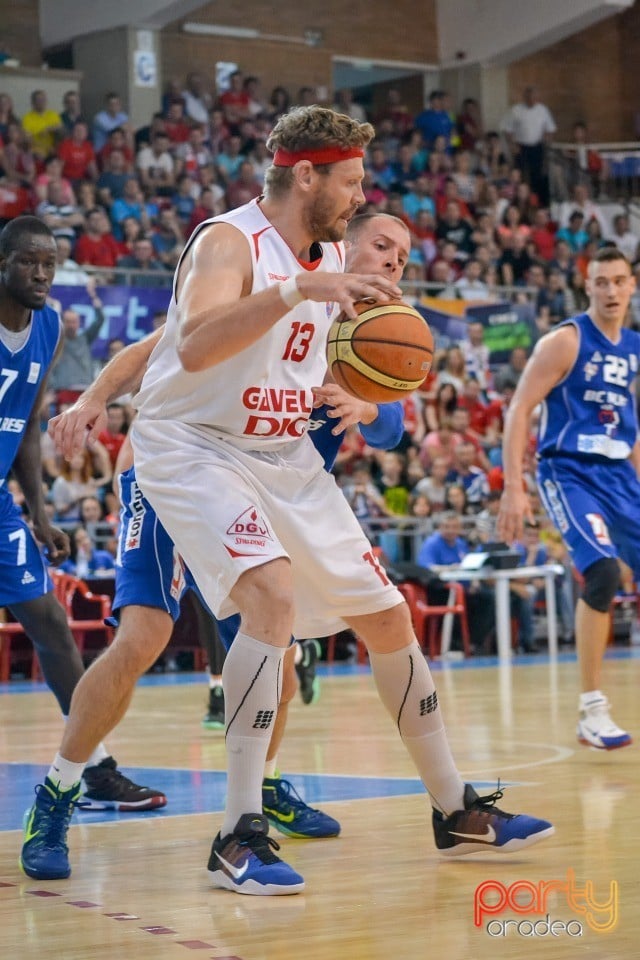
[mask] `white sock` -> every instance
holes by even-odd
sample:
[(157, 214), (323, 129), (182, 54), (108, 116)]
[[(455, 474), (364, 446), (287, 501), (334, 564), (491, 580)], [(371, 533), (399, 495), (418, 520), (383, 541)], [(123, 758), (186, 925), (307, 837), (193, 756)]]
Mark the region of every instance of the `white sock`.
[(214, 675), (209, 674), (209, 687), (212, 689), (222, 686), (222, 677), (219, 675)]
[(591, 691), (580, 693), (579, 706), (580, 709), (586, 709), (590, 705), (597, 701), (600, 701), (606, 699), (604, 694), (599, 690), (595, 690)]
[(282, 660), (286, 649), (267, 644), (239, 632), (233, 642), (223, 667), (223, 684), (225, 692), (227, 769), (227, 801), (221, 833), (223, 837), (232, 833), (240, 817), (247, 813), (262, 813), (262, 783), (266, 756), (277, 711), (282, 683)]
[(301, 644), (297, 641), (294, 645), (294, 664), (298, 664), (302, 661), (303, 657), (303, 652)]
[(264, 767), (264, 778), (272, 779), (276, 777), (277, 771), (277, 755), (271, 759), (266, 759)]
[(410, 645), (388, 655), (368, 651), (373, 674), (381, 700), (393, 718), (404, 743), (430, 796), (432, 804), (446, 815), (463, 808), (464, 784), (457, 770), (450, 750), (432, 676), (418, 644), (416, 640)]
[(86, 764), (87, 767), (97, 766), (103, 760), (110, 756), (104, 744), (100, 742), (89, 758)]
[(85, 767), (85, 763), (76, 763), (66, 760), (58, 752), (47, 775), (52, 782), (57, 785), (59, 790), (64, 791), (68, 790), (81, 780)]

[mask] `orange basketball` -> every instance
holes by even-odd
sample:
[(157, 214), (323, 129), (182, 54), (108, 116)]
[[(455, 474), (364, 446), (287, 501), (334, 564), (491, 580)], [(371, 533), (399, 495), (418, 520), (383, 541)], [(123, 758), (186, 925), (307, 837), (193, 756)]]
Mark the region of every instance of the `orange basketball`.
[(327, 356), (330, 371), (335, 381), (353, 396), (373, 403), (388, 402), (402, 399), (421, 385), (430, 370), (434, 348), (434, 340), (428, 324), (420, 313), (406, 303), (397, 301), (381, 304), (363, 301), (356, 304), (357, 319), (346, 318), (343, 312), (333, 323), (328, 333)]

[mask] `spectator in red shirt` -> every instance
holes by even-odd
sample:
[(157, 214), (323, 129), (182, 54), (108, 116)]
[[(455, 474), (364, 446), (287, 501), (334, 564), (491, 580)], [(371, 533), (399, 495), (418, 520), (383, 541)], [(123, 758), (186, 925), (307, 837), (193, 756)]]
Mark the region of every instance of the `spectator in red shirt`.
[(248, 93), (244, 88), (244, 77), (242, 71), (236, 70), (229, 77), (229, 88), (220, 96), (219, 101), (223, 111), (226, 122), (231, 128), (236, 128), (250, 116), (250, 98)]
[(233, 209), (248, 202), (258, 196), (262, 193), (262, 185), (256, 178), (253, 164), (248, 160), (244, 160), (240, 165), (237, 177), (228, 185), (226, 193), (229, 209)]
[(124, 161), (122, 168), (124, 172), (132, 173), (133, 171), (135, 156), (134, 151), (128, 142), (125, 131), (120, 126), (111, 131), (106, 143), (98, 155), (98, 160), (101, 171), (109, 168), (109, 159), (113, 151), (120, 151)]
[(109, 268), (115, 267), (118, 257), (122, 255), (121, 247), (111, 232), (109, 219), (103, 209), (96, 206), (87, 214), (85, 232), (78, 238), (75, 249), (75, 259), (80, 264), (88, 264), (96, 267)]
[(217, 199), (212, 189), (208, 187), (202, 190), (198, 203), (192, 213), (187, 230), (187, 235), (190, 235), (197, 226), (206, 220), (225, 212), (227, 208), (224, 199)]
[(480, 400), (481, 389), (480, 384), (476, 377), (471, 376), (466, 379), (463, 395), (458, 399), (458, 406), (467, 410), (469, 421), (469, 430), (474, 432), (477, 437), (482, 440), (485, 436), (489, 422), (487, 405)]
[(71, 137), (66, 138), (59, 146), (57, 152), (63, 164), (62, 174), (76, 187), (80, 180), (90, 180), (94, 182), (98, 179), (98, 173), (94, 149), (88, 139), (88, 126), (84, 121), (78, 120), (73, 125)]
[(22, 214), (31, 210), (31, 203), (29, 193), (17, 180), (7, 177), (2, 177), (0, 180), (0, 228), (6, 225), (9, 221)]
[(555, 230), (551, 222), (549, 210), (545, 208), (541, 208), (536, 211), (533, 218), (533, 224), (530, 237), (534, 244), (537, 252), (540, 257), (546, 261), (552, 260), (554, 256), (555, 244)]
[(184, 113), (184, 103), (181, 99), (172, 101), (169, 105), (165, 122), (165, 129), (171, 143), (173, 145), (184, 143), (188, 141), (191, 127), (186, 121)]
[(125, 440), (126, 426), (126, 417), (124, 408), (120, 403), (112, 402), (107, 407), (107, 422), (106, 429), (99, 434), (98, 438), (108, 452), (112, 468), (114, 468), (117, 460), (118, 454)]

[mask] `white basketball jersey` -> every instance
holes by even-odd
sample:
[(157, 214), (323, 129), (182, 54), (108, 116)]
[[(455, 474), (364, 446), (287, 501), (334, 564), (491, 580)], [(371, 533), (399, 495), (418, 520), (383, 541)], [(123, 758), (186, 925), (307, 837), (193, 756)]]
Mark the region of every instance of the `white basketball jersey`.
[[(176, 420), (209, 428), (218, 434), (228, 435), (234, 443), (248, 449), (265, 449), (298, 439), (306, 432), (313, 402), (311, 387), (322, 385), (326, 370), (326, 338), (333, 316), (337, 311), (337, 304), (305, 301), (287, 313), (260, 339), (234, 356), (205, 371), (190, 374), (181, 367), (176, 348), (177, 320), (175, 281), (164, 334), (152, 352), (136, 403), (141, 419)], [(321, 244), (322, 256), (311, 264), (301, 263), (264, 215), (258, 202), (255, 200), (228, 213), (204, 222), (196, 229), (183, 253), (182, 258), (200, 231), (217, 222), (228, 222), (245, 236), (251, 253), (253, 273), (252, 293), (257, 293), (306, 269), (340, 272), (345, 268), (343, 244)]]

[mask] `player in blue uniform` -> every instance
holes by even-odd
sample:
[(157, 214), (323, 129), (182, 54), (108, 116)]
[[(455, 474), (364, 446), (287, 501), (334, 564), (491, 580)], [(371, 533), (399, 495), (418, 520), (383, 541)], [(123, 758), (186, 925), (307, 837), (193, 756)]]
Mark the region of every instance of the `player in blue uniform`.
[(585, 585), (576, 610), (576, 636), (581, 682), (577, 736), (581, 743), (608, 750), (631, 744), (631, 736), (612, 721), (606, 696), (600, 691), (602, 666), (610, 625), (610, 605), (620, 585), (619, 557), (627, 563), (640, 582), (640, 449), (634, 387), (640, 353), (640, 334), (623, 327), (635, 283), (628, 260), (614, 247), (603, 248), (590, 262), (587, 284), (591, 304), (587, 312), (564, 322), (540, 340), (519, 383), (507, 415), (503, 449), (505, 485), (498, 522), (498, 535), (509, 540), (521, 538), (523, 519), (534, 521), (523, 486), (522, 467), (532, 411), (542, 403), (538, 440), (538, 485), (545, 509), (562, 535)]
[[(115, 595), (113, 609), (120, 621), (116, 642), (124, 662), (120, 669), (133, 679), (129, 690), (111, 710), (107, 721), (97, 725), (95, 709), (80, 709), (75, 702), (54, 767), (62, 771), (60, 793), (70, 796), (82, 771), (82, 756), (88, 755), (103, 726), (110, 729), (124, 716), (137, 678), (152, 665), (168, 643), (173, 625), (179, 614), (180, 599), (185, 589), (194, 589), (203, 601), (194, 581), (137, 484), (130, 451), (125, 443), (119, 457), (121, 516)], [(142, 341), (121, 351), (69, 411), (54, 419), (51, 428), (60, 449), (69, 457), (103, 429), (107, 403), (117, 396), (137, 390), (151, 352), (163, 333), (160, 329)], [(314, 415), (312, 435), (327, 465), (333, 464), (346, 427), (359, 422), (368, 443), (381, 447), (395, 446), (402, 436), (403, 420), (401, 404), (388, 404), (381, 408), (355, 400), (332, 383), (317, 390), (318, 403), (324, 403)], [(311, 838), (337, 835), (341, 827), (333, 818), (306, 805), (286, 781), (274, 776), (265, 779), (265, 795), (271, 823), (291, 835)], [(288, 701), (295, 695), (296, 683), (292, 649), (285, 659), (281, 700), (273, 731), (268, 762), (273, 768), (286, 723)], [(376, 260), (359, 268), (370, 272), (401, 272), (407, 255), (391, 249), (392, 243), (368, 244), (368, 255)], [(39, 867), (41, 878), (52, 879), (67, 876), (70, 869), (66, 845), (52, 843)], [(222, 624), (227, 647), (235, 636)], [(86, 704), (94, 703), (99, 691), (90, 689)], [(60, 815), (68, 824), (72, 809)], [(351, 268), (360, 267), (351, 252)], [(104, 655), (111, 657), (115, 645)]]
[[(45, 679), (66, 716), (69, 711), (73, 690), (85, 670), (63, 610), (52, 591), (53, 586), (37, 542), (42, 543), (51, 563), (62, 564), (70, 552), (67, 534), (51, 525), (46, 515), (42, 488), (39, 413), (48, 373), (61, 347), (61, 325), (59, 315), (46, 304), (56, 265), (56, 247), (51, 231), (36, 217), (21, 217), (9, 222), (0, 235), (0, 607), (8, 607), (34, 643)], [(88, 789), (79, 804), (142, 809), (166, 804), (164, 794), (139, 787), (121, 775), (101, 743), (94, 749), (85, 781)], [(11, 470), (19, 482), (28, 505), (31, 529), (14, 503), (5, 483)], [(39, 798), (45, 803), (51, 802), (40, 790)]]

